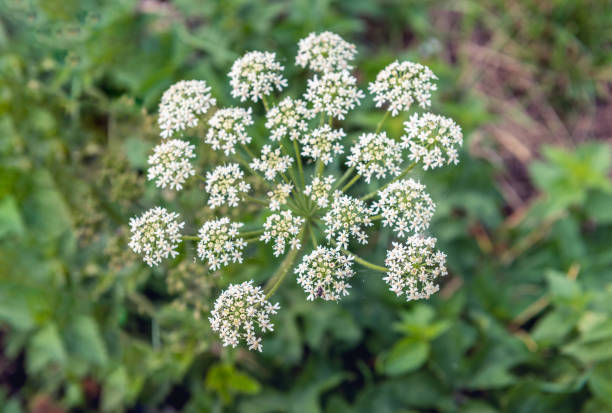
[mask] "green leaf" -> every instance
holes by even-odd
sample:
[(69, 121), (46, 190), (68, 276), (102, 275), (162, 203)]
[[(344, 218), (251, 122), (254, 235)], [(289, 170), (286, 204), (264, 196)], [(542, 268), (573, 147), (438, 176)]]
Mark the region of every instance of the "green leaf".
[(88, 316), (78, 316), (68, 327), (65, 333), (66, 346), (70, 355), (74, 356), (98, 366), (103, 366), (108, 360), (106, 347), (102, 339), (95, 320)]
[(12, 196), (7, 196), (0, 200), (0, 239), (11, 236), (21, 237), (24, 233), (25, 229), (19, 208), (15, 200)]
[(101, 406), (103, 411), (107, 412), (116, 411), (122, 407), (127, 396), (129, 387), (129, 380), (127, 372), (124, 366), (119, 366), (110, 373), (104, 380), (102, 391)]
[(225, 403), (232, 403), (234, 395), (241, 394), (257, 394), (260, 390), (260, 386), (258, 382), (245, 373), (236, 370), (234, 366), (229, 364), (215, 364), (208, 371), (205, 381), (207, 388), (216, 392), (222, 397)]
[(386, 375), (395, 376), (410, 372), (415, 370), (422, 366), (426, 361), (430, 351), (430, 347), (429, 342), (417, 340), (413, 338), (405, 338), (396, 343), (389, 352), (381, 358), (380, 368)]
[(49, 323), (36, 333), (33, 337), (28, 346), (27, 353), (27, 369), (30, 374), (38, 374), (44, 370), (52, 364), (62, 367), (65, 363), (67, 358), (65, 350), (57, 328), (54, 323)]

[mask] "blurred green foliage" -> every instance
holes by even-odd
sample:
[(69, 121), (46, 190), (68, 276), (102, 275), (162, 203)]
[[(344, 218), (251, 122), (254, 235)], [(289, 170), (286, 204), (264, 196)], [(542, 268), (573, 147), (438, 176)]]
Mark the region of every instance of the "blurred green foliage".
[[(359, 272), (350, 296), (340, 304), (306, 302), (300, 290), (290, 281), (283, 286), (276, 332), (266, 337), (263, 355), (221, 348), (205, 320), (210, 302), (225, 284), (251, 278), (261, 280), (274, 269), (272, 257), (265, 250), (221, 278), (204, 278), (205, 268), (192, 263), (193, 251), (187, 249), (169, 266), (153, 270), (144, 267), (126, 248), (126, 218), (156, 203), (196, 212), (202, 204), (195, 184), (178, 196), (158, 191), (143, 178), (147, 154), (158, 139), (154, 112), (161, 93), (177, 79), (207, 79), (222, 104), (230, 104), (226, 75), (232, 60), (248, 49), (270, 49), (284, 59), (293, 93), (300, 93), (305, 75), (292, 67), (297, 40), (314, 30), (333, 30), (359, 46), (359, 77), (367, 81), (395, 58), (417, 60), (431, 66), (441, 79), (433, 110), (454, 117), (464, 129), (468, 148), (472, 131), (493, 119), (485, 102), (458, 78), (473, 69), (470, 61), (451, 57), (458, 41), (473, 36), (495, 36), (523, 43), (515, 57), (531, 69), (563, 118), (601, 97), (600, 81), (612, 78), (610, 49), (612, 12), (609, 2), (563, 0), (552, 2), (507, 2), (345, 1), (194, 1), (3, 0), (0, 4), (0, 403), (4, 412), (118, 411), (369, 412), (443, 411), (448, 412), (612, 412), (612, 283), (610, 146), (593, 142), (574, 149), (543, 147), (541, 160), (529, 165), (530, 177), (539, 195), (509, 217), (494, 177), (499, 171), (485, 160), (473, 158), (464, 150), (460, 166), (423, 176), (438, 205), (432, 232), (448, 255), (450, 274), (438, 296), (425, 303), (406, 303), (389, 293), (379, 276), (365, 269)], [(372, 127), (379, 120), (370, 101), (350, 119), (349, 128)], [(379, 263), (390, 240), (384, 235), (367, 249), (368, 258)], [(462, 36), (454, 38), (431, 20), (442, 13)], [(200, 146), (199, 167), (205, 170), (214, 156)], [(400, 133), (402, 118), (387, 123), (391, 135)]]

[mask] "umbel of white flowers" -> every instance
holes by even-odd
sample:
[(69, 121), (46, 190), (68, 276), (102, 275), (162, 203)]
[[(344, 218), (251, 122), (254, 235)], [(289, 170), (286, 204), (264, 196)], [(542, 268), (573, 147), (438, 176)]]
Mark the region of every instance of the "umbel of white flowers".
[[(380, 273), (392, 292), (409, 300), (426, 299), (439, 290), (439, 278), (447, 274), (445, 254), (435, 249), (436, 239), (425, 235), (436, 207), (423, 184), (408, 175), (418, 166), (425, 170), (458, 163), (458, 149), (462, 142), (462, 129), (451, 119), (429, 112), (406, 114), (415, 108), (429, 109), (437, 78), (429, 68), (418, 63), (394, 61), (382, 70), (368, 87), (377, 108), (384, 109), (376, 129), (345, 133), (342, 122), (365, 97), (352, 71), (357, 48), (332, 32), (313, 33), (299, 42), (295, 64), (313, 72), (302, 97), (279, 96), (288, 83), (274, 52), (251, 51), (235, 61), (229, 74), (231, 95), (242, 103), (263, 103), (267, 133), (254, 141), (254, 115), (263, 108), (243, 107), (218, 108), (206, 82), (197, 80), (177, 82), (164, 93), (158, 110), (161, 141), (149, 158), (148, 178), (158, 187), (178, 191), (198, 180), (203, 182), (206, 197), (203, 201), (215, 217), (203, 223), (197, 235), (181, 235), (184, 225), (176, 214), (158, 206), (130, 220), (131, 238), (129, 245), (150, 267), (177, 256), (179, 244), (184, 240), (195, 242), (196, 254), (214, 272), (249, 259), (247, 246), (259, 243), (281, 261), (262, 289), (251, 280), (229, 286), (216, 301), (209, 318), (213, 330), (219, 334), (224, 345), (237, 346), (244, 340), (250, 349), (262, 351), (261, 333), (274, 329), (270, 317), (280, 309), (269, 301), (292, 271), (307, 300), (338, 300), (349, 294), (355, 264)], [(383, 266), (364, 259), (360, 249), (375, 231), (389, 231), (404, 242), (392, 242)], [(221, 164), (200, 171), (193, 164), (196, 144), (205, 144), (220, 154)], [(386, 118), (404, 114), (405, 135), (395, 136), (382, 129)], [(245, 223), (231, 221), (222, 211), (244, 207), (231, 215), (238, 218), (243, 210)], [(194, 137), (194, 128), (202, 121), (208, 126), (204, 136)]]

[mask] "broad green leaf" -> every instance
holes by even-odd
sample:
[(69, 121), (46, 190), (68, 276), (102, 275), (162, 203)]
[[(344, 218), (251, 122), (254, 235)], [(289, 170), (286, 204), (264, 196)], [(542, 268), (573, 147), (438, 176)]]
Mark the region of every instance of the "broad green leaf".
[(65, 363), (67, 359), (66, 352), (59, 334), (57, 326), (53, 323), (48, 323), (34, 335), (27, 348), (27, 369), (30, 374), (38, 374), (52, 365), (62, 367)]
[(416, 370), (424, 364), (429, 354), (430, 349), (429, 342), (417, 340), (413, 338), (405, 338), (396, 343), (386, 355), (382, 356), (380, 363), (380, 367), (381, 371), (390, 376), (395, 376), (407, 373)]

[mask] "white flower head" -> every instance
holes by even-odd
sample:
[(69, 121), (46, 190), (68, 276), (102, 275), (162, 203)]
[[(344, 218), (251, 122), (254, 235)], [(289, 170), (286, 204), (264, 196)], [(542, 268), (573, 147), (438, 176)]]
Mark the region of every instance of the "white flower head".
[(239, 284), (230, 284), (228, 288), (222, 292), (216, 301), (209, 320), (212, 330), (218, 333), (224, 344), (222, 345), (236, 347), (242, 339), (247, 343), (249, 350), (255, 350), (262, 351), (261, 338), (257, 336), (257, 329), (262, 333), (273, 330), (274, 324), (270, 322), (270, 316), (277, 313), (280, 307), (278, 303), (273, 304), (266, 299), (262, 289), (257, 286), (253, 286), (253, 280)]
[(154, 148), (154, 153), (148, 157), (149, 168), (147, 178), (156, 181), (156, 186), (162, 188), (168, 186), (172, 189), (181, 190), (186, 180), (195, 174), (195, 170), (189, 159), (195, 158), (195, 147), (184, 140), (173, 139), (162, 142)]
[(301, 264), (297, 267), (295, 271), (298, 277), (297, 282), (304, 290), (308, 294), (307, 299), (312, 300), (319, 298), (329, 301), (329, 300), (336, 301), (342, 297), (348, 295), (348, 290), (351, 286), (347, 282), (355, 273), (352, 267), (353, 256), (346, 256), (336, 249), (319, 247), (310, 254), (304, 257)]
[(347, 62), (353, 61), (356, 51), (356, 47), (352, 44), (347, 42), (338, 35), (334, 33), (326, 31), (319, 34), (311, 33), (305, 38), (301, 39), (298, 44), (298, 53), (296, 57), (296, 64), (304, 68), (308, 67), (315, 72), (330, 72), (353, 69)]
[(237, 164), (228, 164), (226, 165), (218, 166), (212, 171), (206, 173), (206, 190), (209, 194), (208, 204), (211, 208), (215, 208), (225, 204), (231, 207), (237, 207), (241, 194), (246, 193), (251, 189), (250, 185), (243, 180), (244, 174)]
[(407, 300), (426, 299), (439, 290), (439, 286), (436, 282), (439, 277), (447, 275), (447, 270), (445, 265), (446, 257), (444, 253), (435, 250), (436, 239), (415, 235), (408, 238), (406, 243), (393, 243), (393, 248), (387, 252), (385, 264), (389, 271), (384, 279), (390, 287), (389, 289), (399, 296), (405, 294)]
[(335, 155), (342, 154), (344, 150), (342, 144), (340, 143), (345, 136), (345, 132), (341, 129), (333, 129), (328, 125), (323, 125), (304, 135), (301, 140), (301, 144), (303, 145), (301, 152), (302, 156), (309, 157), (315, 160), (320, 160), (326, 165), (333, 161), (333, 156)]
[(363, 201), (348, 195), (343, 195), (339, 190), (334, 195), (333, 201), (330, 209), (322, 219), (326, 225), (325, 232), (328, 240), (333, 240), (339, 247), (344, 249), (348, 248), (349, 241), (354, 238), (361, 244), (367, 244), (367, 235), (364, 230), (364, 227), (368, 227), (372, 225), (371, 216), (373, 211)]
[(271, 131), (270, 139), (274, 141), (279, 141), (285, 137), (291, 140), (299, 140), (301, 136), (308, 131), (308, 120), (312, 119), (314, 115), (307, 107), (303, 100), (287, 97), (268, 111), (266, 115), (267, 121), (265, 127)]
[(273, 181), (277, 174), (284, 174), (292, 164), (293, 158), (287, 155), (282, 155), (280, 147), (272, 150), (270, 145), (264, 145), (262, 149), (262, 154), (260, 158), (255, 158), (250, 164), (250, 166), (253, 170), (262, 172), (267, 180)]
[(429, 226), (430, 221), (435, 210), (435, 205), (428, 194), (424, 191), (426, 186), (412, 179), (404, 179), (392, 183), (383, 190), (378, 193), (380, 200), (374, 204), (374, 214), (381, 214), (383, 218), (382, 225), (392, 227), (394, 232), (401, 237), (410, 232), (418, 232), (426, 230)]
[(251, 142), (251, 138), (246, 131), (246, 127), (253, 124), (253, 120), (251, 114), (251, 108), (247, 109), (236, 107), (217, 110), (208, 122), (209, 128), (205, 140), (206, 143), (212, 145), (213, 150), (221, 150), (228, 156), (235, 153), (235, 145), (238, 143), (245, 145)]
[(388, 173), (395, 176), (401, 172), (400, 167), (402, 160), (402, 149), (400, 144), (387, 136), (385, 131), (380, 133), (367, 133), (360, 135), (357, 142), (351, 147), (351, 155), (348, 156), (347, 165), (350, 167), (355, 167), (359, 175), (363, 176), (366, 182), (369, 183), (373, 175), (378, 179), (385, 178)]
[(312, 201), (316, 202), (319, 208), (325, 208), (329, 205), (329, 201), (330, 195), (332, 189), (332, 185), (335, 181), (334, 177), (330, 175), (325, 177), (314, 177), (311, 184), (306, 186), (304, 190), (304, 194), (309, 196)]
[(179, 215), (173, 212), (169, 212), (164, 208), (156, 207), (147, 211), (140, 216), (131, 218), (129, 222), (131, 234), (129, 246), (135, 253), (142, 255), (144, 261), (151, 267), (160, 264), (162, 260), (170, 257), (174, 258), (178, 253), (176, 250), (181, 241), (181, 236), (180, 231), (184, 226), (184, 222), (178, 222)]
[(239, 236), (238, 229), (244, 225), (242, 223), (230, 222), (230, 218), (224, 217), (219, 219), (205, 222), (199, 231), (199, 236), (200, 240), (197, 246), (197, 254), (203, 261), (207, 261), (212, 271), (217, 270), (232, 263), (242, 263), (243, 260), (242, 255), (244, 247), (247, 245), (243, 238)]
[(299, 249), (301, 245), (299, 235), (301, 228), (305, 221), (302, 217), (294, 216), (289, 210), (284, 210), (279, 213), (273, 214), (267, 218), (263, 226), (264, 232), (260, 239), (266, 243), (274, 240), (274, 256), (281, 256), (285, 251), (287, 243), (291, 249)]
[(280, 210), (281, 206), (286, 204), (289, 197), (294, 186), (290, 184), (285, 184), (281, 183), (276, 185), (273, 189), (267, 192), (267, 195), (270, 200), (270, 210), (275, 211)]
[(364, 99), (364, 93), (356, 87), (357, 79), (346, 70), (339, 72), (327, 72), (320, 76), (316, 75), (311, 79), (309, 79), (307, 89), (304, 98), (313, 105), (312, 109), (315, 114), (324, 113), (329, 116), (342, 120), (344, 119), (346, 114), (360, 104), (360, 99)]
[(434, 82), (437, 78), (429, 68), (423, 65), (406, 61), (403, 62), (395, 61), (383, 69), (377, 76), (375, 81), (369, 84), (369, 92), (374, 95), (375, 107), (381, 107), (388, 103), (388, 109), (394, 117), (401, 111), (408, 111), (415, 101), (422, 108), (428, 108), (431, 104), (431, 92), (436, 90), (437, 86)]
[(206, 113), (210, 107), (215, 105), (216, 101), (210, 94), (210, 88), (205, 81), (190, 80), (192, 81), (179, 81), (166, 90), (162, 96), (159, 108), (159, 112), (158, 123), (161, 130), (160, 134), (162, 138), (168, 138), (178, 131), (182, 131), (188, 127), (195, 127), (198, 123), (198, 116)]
[(459, 161), (457, 147), (462, 145), (463, 136), (460, 128), (452, 119), (430, 113), (426, 113), (421, 115), (417, 114), (412, 115), (408, 121), (404, 123), (405, 127), (406, 135), (402, 136), (402, 144), (403, 148), (408, 148), (410, 152), (409, 158), (413, 161), (418, 162), (422, 162), (424, 170), (440, 167), (446, 164), (457, 164)]
[(240, 98), (241, 103), (249, 99), (255, 102), (270, 94), (276, 89), (280, 91), (287, 86), (287, 82), (282, 73), (284, 67), (276, 61), (276, 54), (271, 52), (251, 51), (235, 61), (228, 76), (230, 77), (230, 84), (232, 88), (232, 97)]

